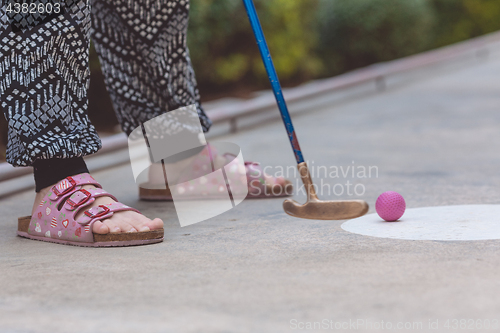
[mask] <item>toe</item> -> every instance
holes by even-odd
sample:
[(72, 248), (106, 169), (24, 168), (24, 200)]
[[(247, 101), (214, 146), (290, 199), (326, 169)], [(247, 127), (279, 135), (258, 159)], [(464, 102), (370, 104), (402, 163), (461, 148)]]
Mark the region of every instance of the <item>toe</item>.
[(137, 230), (142, 232), (159, 229), (163, 228), (163, 222), (162, 220), (157, 218), (153, 220), (150, 219), (142, 215), (139, 215), (135, 220), (134, 226), (135, 226)]
[(118, 223), (116, 222), (111, 218), (107, 219), (102, 223), (105, 225), (109, 228), (109, 233), (118, 233), (122, 232), (122, 230)]
[(163, 221), (158, 218), (152, 220), (142, 215), (135, 212), (120, 212), (103, 221), (95, 221), (92, 229), (94, 233), (101, 234), (128, 232), (126, 233), (136, 232), (144, 232), (152, 230), (163, 229)]
[(153, 222), (148, 218), (142, 215), (135, 212), (123, 212), (116, 217), (121, 219), (119, 225), (123, 232), (142, 232), (149, 231), (154, 228), (157, 228), (158, 221)]
[(155, 230), (162, 229), (164, 225), (163, 221), (161, 219), (157, 218), (154, 219), (148, 223), (150, 230)]
[(106, 225), (100, 221), (95, 221), (97, 222), (94, 222), (92, 230), (93, 230), (93, 233), (102, 234), (106, 234), (110, 232), (110, 230), (107, 225)]
[(277, 177), (276, 179), (276, 183), (282, 186), (288, 185), (287, 184), (288, 182), (287, 181), (284, 177)]
[(145, 225), (145, 226), (140, 227), (139, 230), (141, 232), (146, 232), (151, 230), (149, 227)]
[(149, 226), (149, 222), (145, 222), (147, 223), (142, 223), (135, 225), (135, 229), (140, 232), (144, 232), (149, 231), (151, 230)]
[(133, 232), (137, 232), (138, 230), (138, 226), (134, 223), (127, 219), (127, 220), (122, 221), (121, 226), (121, 232), (129, 232), (127, 233)]
[(285, 178), (281, 177), (276, 177), (268, 176), (270, 177), (265, 180), (267, 181), (272, 185), (284, 185), (285, 183)]

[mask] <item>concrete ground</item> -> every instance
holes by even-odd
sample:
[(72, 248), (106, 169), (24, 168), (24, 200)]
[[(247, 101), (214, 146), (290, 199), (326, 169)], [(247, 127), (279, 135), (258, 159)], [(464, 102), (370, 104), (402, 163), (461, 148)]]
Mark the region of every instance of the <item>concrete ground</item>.
[[(4, 221), (0, 225), (0, 332), (121, 332), (271, 332), (308, 331), (342, 327), (359, 332), (374, 332), (403, 327), (398, 331), (429, 331), (429, 321), (440, 331), (453, 331), (454, 325), (479, 328), (481, 324), (500, 325), (500, 240), (449, 242), (400, 240), (366, 237), (341, 230), (342, 221), (317, 221), (296, 219), (286, 215), (281, 208), (282, 199), (248, 200), (219, 217), (180, 229), (172, 203), (139, 202), (129, 165), (94, 174), (98, 180), (125, 203), (137, 207), (147, 215), (162, 217), (166, 225), (165, 242), (156, 245), (125, 248), (81, 248), (34, 241), (16, 237), (16, 217), (28, 214), (34, 194), (26, 192), (0, 200), (0, 213)], [(432, 73), (394, 89), (308, 112), (294, 118), (299, 139), (311, 166), (341, 167), (372, 168), (371, 178), (321, 174), (315, 181), (345, 192), (341, 196), (322, 194), (324, 198), (361, 198), (370, 203), (372, 213), (377, 195), (388, 190), (398, 191), (404, 196), (409, 208), (441, 205), (500, 204), (500, 58), (491, 56), (487, 61)], [(281, 122), (271, 122), (259, 127), (222, 138), (240, 145), (245, 158), (273, 166), (272, 173), (295, 163)], [(356, 184), (359, 196), (346, 194), (348, 182)], [(300, 193), (295, 199), (305, 200)]]

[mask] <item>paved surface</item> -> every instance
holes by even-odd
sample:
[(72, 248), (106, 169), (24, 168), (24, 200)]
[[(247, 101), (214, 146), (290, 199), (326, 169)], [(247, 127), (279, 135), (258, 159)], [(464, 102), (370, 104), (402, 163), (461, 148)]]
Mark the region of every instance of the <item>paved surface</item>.
[[(172, 203), (139, 203), (129, 166), (94, 174), (98, 180), (125, 203), (166, 221), (166, 239), (161, 245), (111, 249), (88, 249), (33, 241), (15, 237), (17, 216), (26, 214), (34, 197), (33, 193), (22, 193), (0, 201), (0, 212), (4, 220), (0, 225), (0, 332), (7, 332), (281, 332), (296, 331), (308, 322), (369, 320), (373, 326), (422, 323), (422, 331), (427, 331), (429, 321), (439, 319), (440, 331), (444, 331), (445, 319), (500, 320), (500, 241), (447, 242), (383, 239), (348, 233), (340, 228), (342, 221), (309, 221), (288, 217), (281, 209), (281, 199), (245, 201), (235, 209), (208, 221), (184, 228), (178, 227)], [(323, 178), (324, 184), (361, 184), (366, 191), (361, 197), (370, 203), (372, 213), (376, 196), (387, 189), (403, 193), (409, 208), (442, 205), (500, 204), (500, 59), (492, 56), (486, 62), (468, 65), (452, 71), (439, 71), (401, 87), (295, 117), (298, 135), (310, 165), (378, 167), (378, 177), (366, 178)], [(223, 139), (241, 145), (244, 156), (272, 166), (293, 166), (294, 161), (281, 123), (274, 122)], [(376, 331), (359, 325), (357, 332)]]

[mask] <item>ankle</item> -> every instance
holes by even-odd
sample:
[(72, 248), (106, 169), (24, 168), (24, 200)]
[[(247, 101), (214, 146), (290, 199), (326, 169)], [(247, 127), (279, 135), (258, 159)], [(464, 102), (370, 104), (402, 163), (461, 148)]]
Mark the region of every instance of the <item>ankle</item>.
[(89, 173), (88, 169), (82, 157), (74, 157), (76, 158), (57, 159), (59, 158), (47, 159), (39, 159), (34, 162), (33, 166), (36, 189), (38, 191), (53, 186), (49, 184), (55, 183), (67, 177), (83, 173)]
[(34, 204), (32, 210), (32, 214), (33, 216), (34, 212), (39, 205), (40, 203), (47, 194), (55, 184), (54, 184), (52, 185), (51, 185), (41, 189), (40, 190), (39, 192), (36, 192)]

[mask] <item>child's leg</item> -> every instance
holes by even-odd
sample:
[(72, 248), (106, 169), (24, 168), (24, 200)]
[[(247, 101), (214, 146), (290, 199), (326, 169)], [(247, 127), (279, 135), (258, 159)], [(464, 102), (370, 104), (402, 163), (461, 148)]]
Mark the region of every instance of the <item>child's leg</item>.
[[(186, 42), (189, 8), (189, 1), (165, 0), (150, 2), (147, 6), (140, 1), (120, 0), (109, 1), (105, 0), (93, 0), (92, 15), (92, 38), (98, 53), (107, 88), (110, 94), (118, 118), (124, 131), (128, 134), (141, 124), (155, 117), (184, 106), (196, 104), (201, 125), (204, 131), (208, 131), (211, 123), (201, 107), (199, 93)], [(162, 165), (152, 165), (149, 178), (150, 183), (164, 183)], [(263, 175), (262, 181), (269, 185), (290, 186), (285, 179)], [(183, 125), (170, 120), (160, 131), (162, 135), (168, 135), (171, 130)], [(221, 156), (215, 156), (216, 167), (221, 167), (227, 160)], [(178, 164), (179, 169), (185, 167), (185, 161)]]
[[(8, 134), (7, 161), (15, 166), (30, 166), (38, 159), (67, 158), (82, 156), (94, 153), (100, 148), (101, 142), (94, 128), (87, 117), (87, 90), (89, 79), (88, 59), (90, 8), (85, 0), (68, 2), (60, 8), (66, 14), (55, 17), (34, 17), (29, 14), (19, 15), (12, 18), (7, 15), (6, 0), (1, 10), (0, 33), (1, 46), (0, 87), (0, 96), (1, 106), (8, 121)], [(28, 21), (16, 22), (15, 18), (24, 16)], [(39, 3), (54, 3), (46, 0)]]
[[(7, 14), (5, 1), (0, 12), (0, 40), (2, 41), (0, 71), (0, 96), (1, 106), (8, 121), (8, 134), (7, 161), (15, 166), (25, 166), (34, 165), (38, 192), (34, 205), (35, 207), (55, 183), (63, 178), (86, 170), (82, 156), (94, 153), (102, 146), (97, 134), (87, 116), (87, 89), (89, 81), (88, 55), (90, 20), (90, 3), (86, 0), (62, 2), (61, 16), (25, 15), (26, 20), (20, 20)], [(151, 229), (162, 228), (162, 221), (158, 219), (152, 221), (135, 212), (125, 211), (115, 214), (111, 218), (94, 224), (94, 232), (102, 233), (138, 230), (146, 225)], [(99, 197), (92, 205), (98, 205), (113, 202), (110, 197)], [(48, 0), (38, 0), (35, 4), (43, 4), (52, 2)]]
[[(92, 13), (92, 39), (99, 57), (107, 88), (109, 92), (118, 118), (124, 131), (127, 135), (141, 124), (168, 111), (195, 104), (198, 112), (203, 130), (208, 131), (211, 123), (201, 107), (199, 94), (186, 43), (189, 5), (189, 1), (166, 0), (154, 1), (144, 4), (140, 1), (120, 0), (109, 1), (105, 0), (93, 0)], [(179, 124), (171, 123), (163, 130), (165, 134), (169, 134), (170, 127), (175, 129)]]

